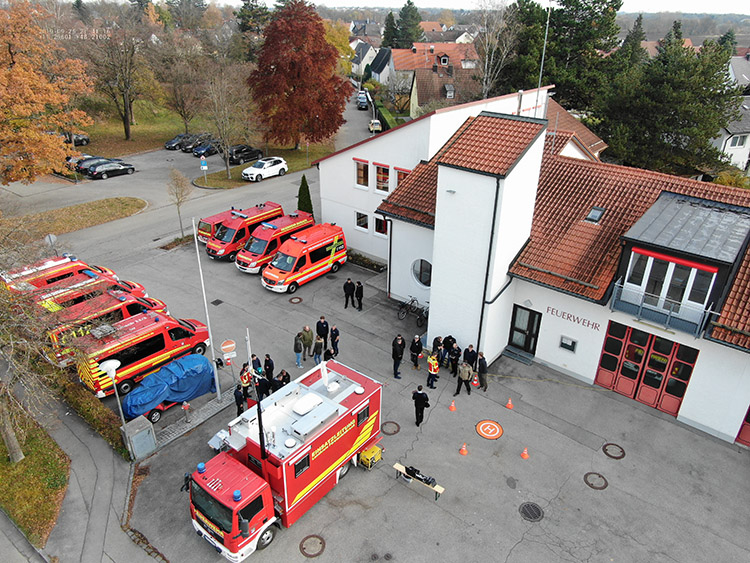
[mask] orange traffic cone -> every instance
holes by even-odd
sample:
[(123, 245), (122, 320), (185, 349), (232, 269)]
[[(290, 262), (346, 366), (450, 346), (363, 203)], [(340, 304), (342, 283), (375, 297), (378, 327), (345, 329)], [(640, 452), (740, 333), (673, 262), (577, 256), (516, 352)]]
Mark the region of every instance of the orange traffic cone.
[(468, 455), (468, 451), (466, 447), (466, 443), (463, 443), (462, 447), (460, 448), (459, 453), (464, 456), (466, 456)]
[(452, 411), (456, 411), (455, 400), (452, 400), (452, 402), (449, 407), (449, 410)]
[(512, 403), (511, 397), (510, 399), (509, 397), (507, 404), (506, 403), (506, 408), (512, 410), (514, 407)]
[(527, 448), (524, 448), (523, 452), (521, 453), (520, 457), (525, 460), (529, 458), (529, 456)]

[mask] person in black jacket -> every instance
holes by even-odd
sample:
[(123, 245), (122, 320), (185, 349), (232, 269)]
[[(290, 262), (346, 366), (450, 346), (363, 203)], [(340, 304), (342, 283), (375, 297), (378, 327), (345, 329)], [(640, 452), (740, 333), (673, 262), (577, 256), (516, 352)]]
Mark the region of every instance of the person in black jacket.
[(420, 370), (419, 361), (419, 357), (422, 353), (423, 347), (419, 335), (415, 335), (414, 339), (410, 345), (411, 360), (413, 364), (413, 369)]
[(442, 343), (443, 347), (443, 351), (441, 359), (441, 364), (443, 364), (447, 367), (450, 363), (449, 355), (454, 343), (456, 342), (455, 338), (451, 335), (447, 335), (449, 336), (444, 337)]
[(330, 360), (334, 358), (335, 354), (334, 350), (331, 348), (325, 350), (323, 357), (324, 361), (326, 361)]
[(392, 343), (392, 350), (393, 368), (394, 378), (401, 379), (399, 368), (400, 364), (402, 360), (405, 347), (405, 343), (401, 335), (399, 333)]
[(463, 361), (470, 365), (473, 370), (476, 370), (477, 352), (474, 350), (473, 345), (470, 345), (464, 350)]
[(363, 290), (363, 286), (361, 282), (357, 280), (356, 285), (355, 292), (355, 296), (357, 300), (357, 308), (360, 312), (362, 310)]
[(478, 352), (478, 374), (480, 387), (485, 393), (487, 390), (487, 375), (488, 369), (486, 360), (482, 351)]
[(416, 426), (420, 426), (423, 420), (424, 414), (424, 409), (429, 406), (429, 399), (427, 395), (423, 390), (422, 385), (419, 385), (417, 389), (413, 393), (412, 397), (415, 405)]
[(345, 310), (348, 306), (351, 299), (352, 306), (355, 306), (354, 299), (355, 289), (355, 285), (352, 281), (351, 278), (347, 278), (347, 281), (344, 283), (343, 288), (345, 296)]
[(269, 354), (265, 354), (264, 369), (267, 380), (270, 382), (274, 379), (273, 374), (275, 367), (275, 365)]
[(461, 358), (461, 350), (457, 343), (454, 340), (452, 347), (449, 351), (448, 355), (450, 360), (451, 370), (452, 375), (456, 378), (458, 366), (459, 361)]
[(328, 342), (329, 329), (329, 325), (324, 316), (321, 316), (319, 321), (316, 324), (316, 333), (319, 337), (323, 339), (323, 347), (324, 349), (328, 347), (327, 340)]
[(259, 403), (263, 398), (269, 395), (269, 392), (271, 387), (269, 382), (266, 378), (262, 377), (256, 377), (256, 391)]
[(238, 384), (234, 391), (234, 397), (237, 408), (237, 416), (239, 416), (243, 413), (244, 409), (244, 402), (245, 398), (244, 394), (242, 390), (242, 386)]

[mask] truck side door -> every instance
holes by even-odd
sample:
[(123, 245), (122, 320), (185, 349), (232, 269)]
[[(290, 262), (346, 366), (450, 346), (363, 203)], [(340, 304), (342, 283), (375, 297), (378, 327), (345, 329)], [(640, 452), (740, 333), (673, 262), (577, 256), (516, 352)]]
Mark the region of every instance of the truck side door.
[(268, 520), (271, 509), (267, 510), (264, 504), (264, 496), (262, 491), (255, 499), (242, 509), (239, 512), (239, 516), (248, 521), (250, 534), (248, 540), (253, 539), (257, 533), (257, 532)]

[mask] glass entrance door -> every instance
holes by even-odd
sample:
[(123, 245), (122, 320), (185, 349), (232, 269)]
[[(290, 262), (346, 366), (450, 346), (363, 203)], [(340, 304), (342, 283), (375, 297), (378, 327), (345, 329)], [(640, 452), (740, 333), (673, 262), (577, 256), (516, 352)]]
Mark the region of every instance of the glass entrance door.
[(542, 314), (538, 312), (522, 307), (518, 305), (514, 305), (512, 324), (508, 344), (534, 356), (536, 348)]

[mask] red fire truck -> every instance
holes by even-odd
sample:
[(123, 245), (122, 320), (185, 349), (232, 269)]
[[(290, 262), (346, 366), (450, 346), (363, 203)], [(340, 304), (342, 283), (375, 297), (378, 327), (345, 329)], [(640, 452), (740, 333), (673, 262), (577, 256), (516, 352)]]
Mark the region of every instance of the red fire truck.
[(213, 259), (227, 259), (232, 263), (235, 259), (236, 255), (246, 242), (255, 228), (263, 222), (283, 215), (283, 209), (279, 204), (268, 201), (240, 211), (233, 211), (231, 218), (223, 221), (214, 234), (208, 241), (206, 247), (207, 254)]
[(313, 216), (309, 213), (300, 210), (290, 215), (279, 217), (271, 221), (264, 222), (254, 230), (242, 249), (238, 252), (235, 261), (235, 265), (240, 271), (255, 274), (261, 272), (272, 260), (280, 246), (294, 234), (315, 224)]
[(231, 209), (205, 218), (200, 219), (197, 228), (197, 237), (200, 242), (206, 244), (210, 238), (214, 235), (223, 222), (232, 218), (232, 213), (235, 211), (243, 211), (240, 209), (236, 209), (233, 205)]
[(79, 260), (74, 256), (65, 254), (61, 256), (55, 256), (21, 268), (7, 272), (0, 272), (0, 280), (12, 291), (18, 292), (33, 291), (37, 288), (43, 288), (49, 285), (56, 284), (64, 280), (88, 271), (106, 276), (117, 281), (119, 277), (109, 268), (89, 265), (85, 262)]
[(201, 463), (185, 484), (190, 491), (190, 510), (194, 530), (229, 561), (241, 561), (254, 552), (269, 546), (280, 526), (289, 527), (330, 491), (362, 454), (380, 441), (381, 383), (338, 362), (332, 360), (322, 363), (260, 402), (260, 418), (257, 408), (252, 408), (230, 422), (227, 430), (216, 435), (223, 435), (222, 451), (206, 463)]

